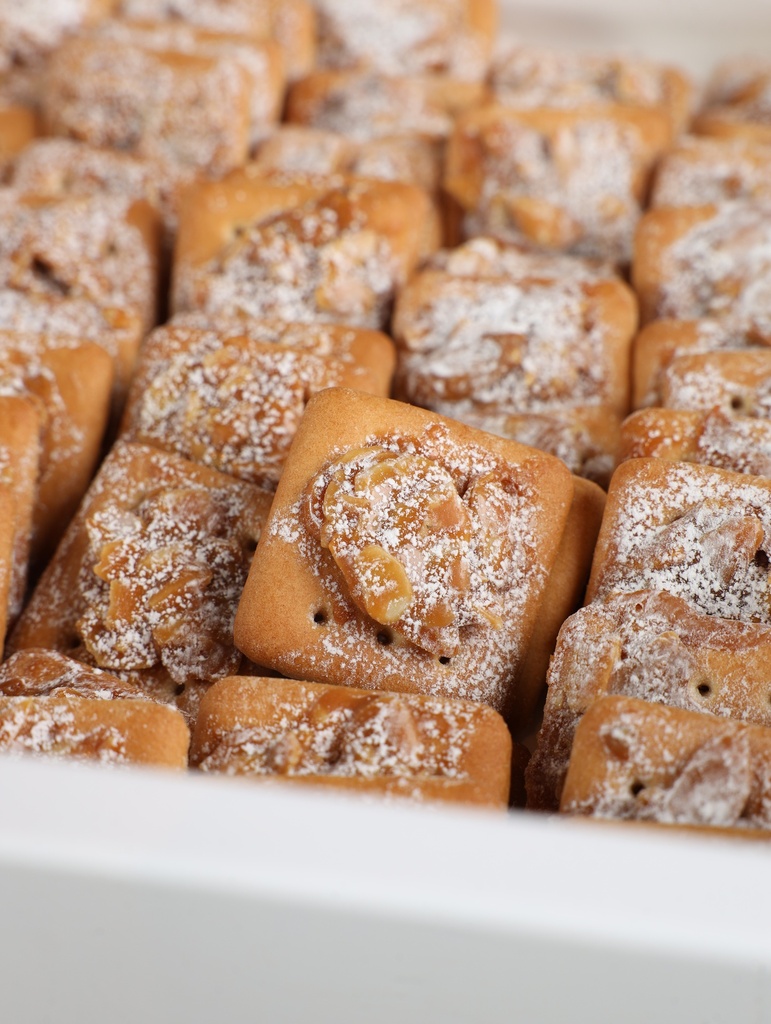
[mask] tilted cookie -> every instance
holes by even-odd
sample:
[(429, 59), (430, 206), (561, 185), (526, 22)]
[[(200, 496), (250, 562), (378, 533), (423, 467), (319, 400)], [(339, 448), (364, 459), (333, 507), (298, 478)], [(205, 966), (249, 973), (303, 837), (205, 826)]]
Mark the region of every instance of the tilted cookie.
[(215, 683), (202, 702), (191, 746), (191, 765), (203, 771), (259, 778), (272, 778), (332, 786), (361, 793), (480, 804), (503, 808), (507, 805), (511, 778), (512, 742), (502, 718), (491, 709), (473, 703), (414, 694), (395, 694), (283, 679), (231, 677)]
[(343, 323), (353, 326), (378, 329), (386, 324), (395, 292), (424, 257), (438, 247), (440, 227), (437, 211), (428, 195), (413, 185), (345, 178), (259, 177), (247, 168), (220, 181), (206, 183), (188, 192), (181, 216), (175, 256), (172, 304), (175, 311), (200, 310), (218, 314), (275, 317), (291, 321)]
[(270, 493), (181, 458), (139, 445), (118, 444), (106, 460), (16, 626), (11, 645), (15, 651), (37, 646), (57, 650), (126, 679), (138, 680), (152, 696), (178, 705), (193, 717), (201, 695), (214, 679), (240, 670), (243, 660), (233, 644), (232, 620), (270, 502)]
[(702, 353), (692, 353), (676, 356), (660, 376), (662, 407), (694, 411), (718, 410), (738, 416), (770, 419), (771, 415), (771, 350), (765, 347), (735, 351), (731, 350)]
[(577, 725), (594, 701), (612, 693), (771, 727), (771, 669), (767, 655), (771, 627), (706, 616), (684, 600), (662, 592), (642, 591), (609, 596), (580, 610), (563, 624), (549, 671), (547, 701), (537, 747), (527, 769), (529, 806), (545, 810), (557, 810)]
[(563, 813), (674, 825), (744, 830), (771, 830), (771, 729), (624, 697), (610, 696), (594, 702), (578, 726), (560, 808)]
[(704, 413), (658, 408), (648, 408), (634, 413), (623, 422), (620, 434), (619, 461), (637, 458), (656, 458), (697, 463), (756, 476), (771, 477), (771, 420), (738, 416), (716, 409)]
[(569, 516), (574, 487), (569, 472), (557, 459), (409, 406), (335, 388), (310, 400), (285, 470), (237, 613), (236, 644), (253, 660), (287, 674), (330, 683), (470, 699), (508, 710), (517, 724), (531, 717), (543, 680), (532, 678), (522, 687), (520, 675)]
[[(120, 437), (171, 451), (244, 480), (270, 488), (275, 487), (307, 401), (316, 391), (335, 386), (346, 386), (387, 397), (396, 355), (389, 339), (378, 332), (344, 329), (353, 339), (347, 360), (313, 350), (314, 334), (321, 342), (324, 329), (276, 322), (253, 322), (249, 328), (195, 330), (172, 322), (153, 331), (145, 341), (127, 403)], [(292, 338), (301, 333), (306, 343), (302, 348), (291, 344)], [(349, 358), (356, 343), (357, 359)]]
[(771, 623), (771, 581), (769, 574), (771, 543), (771, 480), (689, 463), (673, 463), (658, 459), (638, 459), (622, 463), (613, 475), (586, 596), (588, 602), (617, 591), (659, 590), (683, 598), (706, 614), (748, 622)]

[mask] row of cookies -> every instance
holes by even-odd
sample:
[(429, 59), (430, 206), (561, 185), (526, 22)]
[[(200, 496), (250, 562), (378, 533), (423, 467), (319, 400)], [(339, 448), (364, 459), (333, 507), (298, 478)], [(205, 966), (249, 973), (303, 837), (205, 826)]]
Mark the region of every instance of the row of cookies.
[(763, 400), (769, 378), (764, 287), (769, 220), (763, 168), (768, 166), (769, 150), (755, 139), (686, 140), (661, 161), (653, 197), (655, 209), (643, 217), (638, 231), (633, 276), (646, 326), (635, 341), (633, 388), (637, 406), (650, 406), (630, 417), (622, 427), (622, 458), (629, 459), (614, 473), (584, 609), (565, 622), (552, 664), (544, 723), (528, 774), (529, 802), (534, 807), (605, 817), (732, 829), (743, 835), (763, 835), (770, 823), (766, 809), (771, 777), (771, 708), (765, 653), (771, 616), (768, 600), (768, 440), (771, 428)]
[[(47, 690), (17, 733), (18, 744), (41, 739), (44, 749), (68, 749), (119, 762), (131, 745), (117, 738), (114, 721), (92, 730), (83, 725), (79, 700), (93, 700), (92, 684), (115, 709), (137, 696), (134, 676), (141, 678), (140, 692), (184, 705), (190, 718), (209, 678), (243, 667), (227, 628), (242, 579), (269, 493), (251, 486), (247, 502), (243, 483), (149, 449), (122, 445), (112, 452), (13, 634), (10, 689), (19, 688), (20, 658), (27, 678), (47, 673)], [(208, 455), (275, 485), (283, 452), (255, 460), (254, 450), (266, 451), (252, 437), (251, 459), (243, 443), (229, 446), (222, 439), (237, 437), (259, 386), (274, 398), (277, 424), (260, 423), (263, 433), (285, 450), (290, 435), (291, 403), (301, 410), (310, 392), (330, 383), (351, 383), (386, 390), (393, 358), (388, 340), (371, 332), (250, 322), (236, 323), (230, 334), (213, 334), (206, 318), (182, 317), (149, 341), (143, 350), (144, 380), (154, 382), (149, 390), (137, 385), (138, 402), (129, 401), (127, 415), (158, 435), (185, 436), (199, 459)], [(482, 754), (495, 768), (475, 799), (504, 803), (509, 789), (510, 739), (494, 713), (456, 703), (445, 707), (404, 698), (375, 699), (364, 693), (355, 708), (354, 690), (343, 695), (326, 692), (311, 717), (317, 725), (323, 715), (327, 737), (334, 722), (340, 735), (335, 741), (337, 774), (344, 778), (354, 743), (368, 748), (356, 751), (356, 764), (372, 774), (385, 756), (415, 769), (416, 749), (431, 773), (451, 779), (450, 790), (463, 791), (463, 777), (476, 778), (466, 764), (467, 734), (492, 730), (494, 756)], [(415, 235), (430, 237), (422, 225), (410, 233), (403, 195), (385, 194), (361, 186), (353, 204), (355, 221), (363, 209), (366, 228), (401, 208), (407, 255), (396, 263), (414, 261)], [(315, 292), (330, 292), (333, 321), (338, 294), (345, 291), (344, 245), (334, 249)], [(50, 649), (57, 647), (80, 658), (98, 678), (87, 683), (62, 654), (54, 665)], [(372, 305), (377, 324), (394, 284), (387, 274)], [(112, 662), (124, 676), (117, 687), (96, 670)], [(193, 421), (197, 405), (210, 417), (186, 434), (174, 427)], [(29, 654), (25, 643), (38, 627), (34, 639), (48, 646), (49, 654)], [(286, 736), (265, 758), (278, 766), (287, 743)], [(50, 698), (51, 719), (43, 723), (40, 701)], [(412, 790), (403, 771), (397, 772), (396, 789)], [(236, 394), (242, 411), (221, 403)], [(71, 567), (86, 544), (85, 565)], [(335, 199), (344, 209), (347, 199), (339, 186)], [(287, 753), (287, 763), (296, 768), (297, 749)], [(262, 366), (255, 367), (255, 352), (262, 343)], [(314, 687), (305, 687), (305, 697), (305, 714)], [(407, 277), (398, 264), (390, 277)], [(198, 377), (198, 387), (191, 386), (190, 368)], [(58, 636), (42, 634), (55, 624)], [(290, 689), (283, 687), (286, 708)]]
[[(378, 203), (383, 207), (390, 206), (389, 223), (393, 218), (392, 193), (386, 193), (381, 189), (368, 188), (362, 185), (357, 187), (355, 198), (357, 202), (354, 215), (348, 216), (347, 193), (349, 186), (347, 182), (338, 186), (334, 202), (330, 202), (330, 185), (325, 185), (324, 202), (311, 199), (309, 223), (301, 223), (298, 214), (288, 216), (282, 211), (283, 218), (279, 226), (271, 223), (268, 229), (255, 234), (243, 228), (238, 218), (223, 218), (218, 228), (231, 244), (225, 252), (207, 252), (205, 239), (204, 246), (198, 250), (199, 260), (203, 252), (206, 273), (202, 272), (201, 264), (197, 265), (196, 259), (191, 259), (181, 276), (183, 281), (185, 277), (193, 284), (184, 286), (178, 308), (185, 308), (186, 304), (220, 312), (222, 308), (232, 309), (233, 305), (242, 313), (253, 315), (257, 312), (262, 313), (266, 311), (286, 313), (285, 309), (289, 308), (293, 316), (297, 316), (296, 309), (304, 317), (335, 322), (339, 318), (344, 318), (346, 322), (363, 315), (375, 317), (366, 324), (385, 326), (380, 318), (384, 315), (382, 310), (387, 308), (388, 299), (380, 296), (389, 294), (395, 280), (396, 288), (402, 280), (399, 276), (403, 271), (398, 265), (391, 278), (381, 273), (384, 251), (373, 252), (373, 238), (367, 238), (367, 232), (372, 233), (373, 224), (378, 224)], [(369, 549), (383, 547), (374, 542), (365, 545), (369, 553), (361, 565), (358, 556), (361, 552), (354, 549), (346, 555), (343, 551), (339, 560), (333, 555), (334, 566), (331, 571), (341, 573), (342, 581), (350, 592), (359, 595), (359, 605), (354, 598), (353, 604), (378, 623), (373, 611), (387, 617), (393, 611), (378, 612), (378, 602), (368, 603), (367, 593), (362, 594), (361, 576), (366, 571), (379, 573), (391, 568), (398, 578), (399, 569), (392, 563), (402, 564), (396, 556), (392, 561), (384, 562), (381, 556)], [(424, 619), (429, 612), (432, 616), (438, 613), (440, 617), (447, 614), (447, 601), (439, 601), (438, 612), (435, 604), (427, 609), (425, 599), (419, 592), (411, 618), (415, 618), (414, 611), (418, 610), (417, 622), (409, 629), (400, 621), (403, 615), (385, 624), (391, 632), (379, 630), (375, 639), (381, 647), (389, 648), (401, 645), (393, 643), (393, 636), (400, 636), (404, 633), (409, 633), (412, 643), (419, 639), (425, 643), (428, 638)], [(399, 225), (405, 228), (396, 237), (397, 257), (405, 250), (409, 252), (411, 247), (415, 250), (415, 243), (410, 241), (410, 235), (414, 240), (420, 233), (421, 245), (425, 245), (426, 231), (420, 224), (403, 224), (411, 216), (408, 212)], [(490, 497), (484, 494), (484, 486), (474, 489), (472, 486), (469, 500), (475, 516), (480, 516), (479, 508), (487, 509), (501, 500), (496, 489), (492, 488)], [(233, 362), (231, 353), (214, 372), (215, 390), (224, 384), (225, 388), (240, 387), (240, 384), (231, 384), (228, 379), (228, 373), (232, 378)], [(452, 599), (448, 609), (458, 617), (458, 608), (453, 608), (454, 603), (463, 609), (463, 615), (473, 611), (476, 606), (463, 591), (469, 588), (455, 587), (461, 594), (460, 598), (449, 588)], [(386, 444), (386, 453), (390, 452), (392, 457), (380, 458), (381, 453), (369, 454), (368, 458), (374, 459), (377, 464), (395, 462), (404, 454), (398, 444), (392, 449)], [(203, 442), (197, 441), (199, 451), (215, 452), (218, 444), (211, 442), (211, 436), (217, 436), (214, 423), (205, 428), (209, 436)], [(381, 483), (386, 479), (398, 481), (400, 476), (409, 475), (400, 466), (395, 473), (391, 464), (377, 471), (382, 476)], [(503, 353), (515, 366), (517, 358), (522, 358), (522, 342), (512, 345), (508, 338), (506, 347), (512, 351)], [(172, 418), (186, 419), (189, 413), (195, 413), (195, 394), (191, 392), (187, 395), (189, 399), (185, 412), (179, 413), (175, 410)], [(294, 256), (295, 272), (288, 274), (290, 281), (281, 275), (287, 252)], [(346, 474), (350, 473), (354, 489), (360, 467), (354, 466), (340, 470), (346, 483), (351, 482)], [(303, 214), (307, 214), (308, 193), (303, 193), (304, 199), (295, 200), (292, 210), (302, 210)], [(93, 649), (97, 650), (99, 632), (103, 626), (103, 621), (89, 637)], [(177, 391), (184, 393), (184, 388), (175, 382), (172, 374), (170, 392), (176, 401)], [(465, 259), (476, 260), (479, 254), (477, 246), (475, 252), (473, 247), (469, 253), (461, 253), (461, 262)], [(269, 282), (269, 287), (255, 299), (254, 285)], [(120, 576), (122, 553), (118, 558), (118, 566), (105, 565), (103, 571), (109, 575), (118, 567)], [(220, 357), (210, 350), (206, 355), (211, 355), (207, 367), (214, 367)], [(189, 585), (191, 589), (202, 586), (194, 571), (191, 576)], [(495, 623), (496, 612), (483, 602), (482, 606)], [(274, 303), (283, 303), (279, 308), (264, 310), (263, 302)], [(336, 416), (327, 415), (328, 421), (338, 422), (342, 415), (339, 406)], [(157, 512), (152, 510), (147, 514), (154, 524), (160, 519)], [(119, 604), (125, 597), (120, 586), (116, 590), (116, 600)], [(442, 658), (455, 659), (455, 653), (442, 653), (438, 655), (440, 664)], [(316, 627), (326, 627), (329, 621), (324, 617), (322, 621), (312, 623)], [(327, 253), (323, 259), (318, 257), (318, 242)], [(282, 581), (286, 574), (286, 565), (276, 573)], [(267, 252), (267, 266), (260, 262), (263, 250)], [(489, 260), (489, 249), (486, 254), (482, 246), (481, 260)], [(105, 543), (112, 544), (124, 538), (112, 537)], [(314, 621), (316, 614), (325, 615), (325, 611), (320, 608), (313, 612)], [(511, 553), (503, 551), (504, 561), (511, 560)], [(416, 212), (417, 203), (404, 204)], [(121, 583), (120, 579), (109, 578), (109, 584)], [(403, 593), (396, 599), (396, 608), (403, 599)], [(318, 644), (318, 629), (313, 639), (314, 646)], [(408, 245), (400, 247), (399, 242), (404, 239), (408, 240)], [(497, 259), (504, 247), (498, 246), (498, 253), (493, 253)], [(469, 481), (464, 478), (463, 489), (469, 488)], [(495, 370), (489, 373), (490, 380), (495, 380)], [(460, 537), (456, 539), (460, 544), (464, 539), (462, 529)], [(411, 544), (404, 542), (404, 550), (410, 550)], [(476, 625), (473, 619), (463, 626)], [(371, 475), (370, 466), (366, 464), (367, 475)], [(503, 493), (508, 495), (507, 486), (502, 486)], [(351, 289), (350, 284), (354, 278), (356, 287)], [(165, 409), (169, 410), (169, 400), (167, 396)], [(411, 594), (411, 602), (416, 600), (416, 594)], [(226, 424), (227, 431), (232, 429), (232, 424)], [(510, 335), (516, 332), (510, 329), (505, 333)], [(365, 447), (381, 447), (375, 444), (369, 444)], [(126, 556), (129, 564), (134, 556)], [(321, 546), (330, 551), (330, 544)], [(332, 546), (340, 549), (342, 542)], [(343, 245), (338, 245), (344, 233)], [(426, 220), (430, 220), (434, 216), (430, 213)], [(504, 254), (504, 259), (515, 258)], [(223, 205), (221, 200), (217, 205), (221, 209)], [(109, 562), (110, 558), (105, 555), (104, 561)], [(471, 609), (462, 607), (471, 603)], [(328, 639), (324, 642), (329, 645), (333, 642)], [(212, 194), (217, 186), (211, 185)], [(490, 647), (498, 647), (496, 643), (491, 643)], [(199, 244), (200, 236), (193, 241)], [(389, 246), (393, 240), (392, 236), (388, 240)], [(92, 527), (92, 533), (95, 528), (98, 535), (98, 527)], [(602, 319), (602, 310), (597, 318)], [(377, 638), (382, 635), (387, 641)], [(201, 356), (200, 363), (207, 356)], [(346, 227), (341, 231), (341, 223)], [(255, 310), (255, 302), (260, 303)], [(549, 514), (553, 516), (551, 505)], [(395, 258), (394, 263), (398, 264), (399, 260)], [(180, 259), (177, 268), (183, 263)], [(398, 627), (393, 630), (394, 622)], [(420, 257), (426, 254), (424, 249)], [(365, 240), (360, 238), (365, 233)], [(447, 467), (448, 472), (454, 467)], [(162, 586), (154, 583), (154, 587)], [(345, 304), (340, 308), (341, 301)], [(175, 599), (172, 594), (172, 604)], [(135, 524), (128, 528), (133, 529)]]

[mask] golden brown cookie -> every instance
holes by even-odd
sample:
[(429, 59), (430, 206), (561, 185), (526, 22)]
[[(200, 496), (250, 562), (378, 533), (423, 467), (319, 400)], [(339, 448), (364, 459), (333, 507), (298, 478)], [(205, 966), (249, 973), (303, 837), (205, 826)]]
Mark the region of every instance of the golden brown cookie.
[(623, 695), (771, 727), (771, 705), (768, 699), (771, 675), (767, 654), (771, 633), (769, 626), (744, 623), (708, 616), (695, 610), (687, 601), (662, 592), (641, 591), (633, 593), (612, 595), (580, 610), (563, 624), (549, 671), (546, 707), (536, 750), (527, 769), (529, 806), (541, 810), (557, 810), (576, 728), (592, 702), (608, 694)]
[(663, 111), (617, 105), (560, 109), (547, 107), (515, 109), (493, 104), (463, 113), (458, 119), (448, 145), (444, 185), (467, 213), (467, 234), (492, 234), (554, 250), (625, 263), (631, 259), (633, 235), (646, 195), (652, 165), (670, 139), (669, 119)]
[(62, 690), (47, 696), (0, 696), (0, 751), (4, 754), (42, 754), (92, 760), (111, 765), (135, 764), (184, 770), (187, 765), (189, 731), (182, 714), (172, 708), (146, 700), (103, 700), (84, 698)]
[(204, 173), (222, 174), (244, 163), (248, 155), (251, 127), (251, 76), (228, 56), (206, 56), (172, 50), (161, 51), (96, 35), (71, 39), (56, 51), (49, 64), (44, 85), (42, 107), (47, 134), (70, 136), (98, 147), (119, 149), (165, 164)]
[(159, 238), (157, 216), (146, 202), (104, 195), (55, 198), (32, 196), (10, 188), (0, 190), (0, 211), (4, 227), (0, 241), (0, 328), (35, 333), (78, 335), (80, 340), (96, 341), (114, 359), (116, 396), (120, 396), (127, 384), (142, 336), (154, 323), (157, 315)]
[(678, 206), (700, 206), (738, 199), (771, 199), (771, 144), (756, 143), (746, 139), (727, 139), (692, 137), (683, 137), (661, 158), (654, 176), (650, 205), (654, 207)]
[(108, 419), (114, 372), (112, 360), (104, 350), (92, 343), (80, 343), (74, 338), (24, 334), (0, 330), (0, 391), (21, 396), (35, 405), (35, 450), (41, 448), (34, 473), (36, 497), (34, 503), (32, 546), (35, 559), (40, 559), (51, 553), (87, 488), (98, 459)]
[(267, 323), (254, 322), (250, 330), (222, 329), (197, 330), (172, 324), (157, 329), (146, 339), (129, 396), (121, 432), (123, 439), (156, 446), (267, 488), (274, 488), (308, 399), (319, 390), (341, 385), (387, 397), (396, 356), (389, 338), (377, 332), (345, 329), (356, 338), (358, 359), (344, 359), (312, 350), (312, 337), (319, 329), (306, 329), (304, 337), (309, 344), (302, 348), (291, 345), (293, 326), (297, 335), (303, 328), (275, 321)]
[(694, 462), (728, 470), (759, 476), (771, 477), (771, 420), (750, 418), (714, 409), (706, 413), (657, 408), (647, 408), (630, 415), (621, 426), (619, 460), (654, 457), (674, 461)]
[(490, 75), (490, 87), (497, 100), (504, 105), (517, 108), (551, 106), (566, 108), (605, 104), (664, 110), (669, 117), (673, 136), (683, 130), (688, 119), (693, 97), (693, 86), (682, 70), (649, 60), (613, 54), (566, 52), (536, 46), (516, 44), (504, 49), (494, 62)]
[(370, 70), (320, 70), (306, 76), (290, 88), (287, 98), (286, 118), (291, 123), (339, 133), (359, 143), (380, 138), (417, 136), (436, 141), (446, 139), (452, 130), (456, 117), (463, 111), (472, 108), (488, 97), (484, 85), (440, 76), (389, 75)]
[(496, 712), (476, 704), (421, 695), (384, 693), (284, 679), (230, 677), (215, 683), (202, 702), (191, 747), (191, 764), (202, 771), (324, 784), (359, 792), (424, 800), (458, 801), (505, 808), (509, 796), (512, 743), (504, 722)]
[(715, 409), (730, 414), (767, 419), (771, 418), (771, 348), (755, 348), (735, 351), (731, 350), (685, 354), (675, 357), (660, 376), (661, 405), (666, 408), (705, 412)]
[(665, 318), (647, 323), (640, 331), (634, 340), (632, 362), (632, 409), (661, 404), (661, 375), (674, 358), (684, 354), (731, 349), (738, 349), (752, 345), (752, 339), (745, 333), (732, 329), (726, 323), (712, 319), (682, 320)]
[(560, 808), (564, 813), (669, 824), (748, 830), (771, 828), (771, 729), (620, 696), (610, 696), (593, 703), (578, 726)]
[(648, 211), (640, 221), (635, 240), (632, 280), (639, 297), (643, 322), (661, 318), (684, 320), (715, 319), (731, 331), (745, 334), (753, 344), (767, 344), (771, 338), (771, 318), (769, 314), (771, 263), (771, 201), (736, 200), (702, 207), (661, 208)]
[(136, 681), (122, 680), (101, 669), (77, 661), (57, 651), (31, 648), (12, 655), (0, 665), (0, 694), (7, 697), (20, 696), (47, 696), (55, 692), (63, 691), (83, 697), (98, 699), (148, 699), (148, 695)]
[(190, 176), (176, 173), (172, 167), (122, 151), (95, 147), (74, 139), (49, 137), (34, 140), (15, 161), (10, 183), (19, 191), (58, 199), (70, 195), (84, 195), (103, 194), (121, 196), (134, 200), (145, 200), (159, 213), (163, 222), (167, 245), (172, 240), (176, 230), (177, 212), (180, 195)]
[[(279, 44), (271, 39), (260, 40), (246, 35), (197, 27), (181, 21), (135, 20), (131, 21), (112, 19), (101, 23), (94, 34), (100, 38), (111, 40), (130, 49), (136, 47), (162, 54), (180, 54), (226, 62), (241, 71), (247, 82), (249, 117), (249, 145), (253, 146), (266, 136), (280, 119), (283, 105), (285, 80), (283, 53)], [(225, 106), (220, 111), (221, 120), (225, 119)], [(184, 102), (181, 95), (177, 102)]]
[[(581, 261), (560, 261), (549, 274), (548, 259), (536, 254), (531, 261), (519, 249), (509, 253), (493, 240), (478, 239), (436, 261), (448, 269), (438, 269), (431, 265), (416, 274), (399, 294), (392, 327), (398, 351), (397, 394), (412, 402), (497, 433), (497, 422), (509, 414), (552, 413), (571, 407), (606, 406), (622, 415), (628, 408), (630, 346), (637, 324), (636, 298), (620, 280)], [(483, 262), (482, 249), (486, 243), (499, 257)]]
[(212, 314), (240, 314), (255, 318), (274, 317), (290, 321), (329, 322), (378, 329), (386, 324), (396, 288), (404, 284), (419, 261), (438, 246), (440, 230), (438, 215), (428, 195), (413, 185), (342, 178), (260, 178), (247, 168), (218, 182), (205, 183), (188, 192), (181, 216), (175, 256), (172, 301), (174, 311), (204, 310)]
[(769, 584), (769, 553), (771, 549), (771, 480), (689, 463), (674, 463), (659, 459), (638, 459), (622, 463), (613, 476), (586, 597), (588, 602), (616, 591), (659, 590), (683, 598), (706, 614), (749, 622), (771, 623), (771, 588)]
[(516, 728), (531, 716), (542, 681), (531, 679), (526, 690), (519, 676), (570, 512), (574, 484), (566, 467), (552, 457), (408, 406), (338, 388), (318, 394), (310, 401), (282, 477), (236, 618), (236, 644), (253, 660), (291, 676), (311, 676), (315, 681), (475, 700), (509, 711)]
[(14, 651), (38, 646), (57, 650), (126, 679), (139, 680), (150, 695), (177, 704), (193, 715), (199, 697), (214, 679), (240, 670), (241, 657), (233, 644), (232, 619), (271, 498), (267, 492), (181, 458), (139, 445), (119, 444), (104, 463), (16, 627), (12, 643)]
[(318, 65), (323, 68), (369, 67), (386, 74), (437, 74), (473, 81), (483, 80), (490, 60), (497, 20), (494, 0), (423, 0), (419, 5), (403, 0), (383, 0), (375, 5), (362, 4), (352, 0), (317, 0), (318, 24)]
[(260, 40), (273, 39), (282, 47), (287, 75), (292, 80), (310, 71), (314, 65), (315, 53), (315, 12), (308, 0), (228, 0), (227, 4), (219, 0), (122, 0), (119, 11), (127, 18), (143, 20), (170, 20), (196, 26), (218, 32), (231, 33)]

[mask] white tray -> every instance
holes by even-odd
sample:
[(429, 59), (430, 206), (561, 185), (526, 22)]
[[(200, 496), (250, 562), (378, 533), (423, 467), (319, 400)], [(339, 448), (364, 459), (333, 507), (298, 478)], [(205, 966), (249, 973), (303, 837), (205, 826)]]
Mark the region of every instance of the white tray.
[(0, 1005), (7, 1024), (206, 1024), (240, 1022), (311, 1024), (536, 1024), (766, 1024), (771, 1018), (771, 851), (764, 845), (581, 822), (377, 804), (277, 785), (0, 759)]
[[(5, 1024), (258, 1024), (584, 1024), (767, 1024), (771, 1019), (771, 847), (566, 821), (376, 804), (286, 787), (0, 759), (0, 1023)], [(771, 1), (648, 0), (639, 5), (603, 0), (536, 0), (504, 8), (504, 25), (526, 38), (594, 49), (620, 47), (684, 63), (698, 73), (734, 52), (771, 52)]]

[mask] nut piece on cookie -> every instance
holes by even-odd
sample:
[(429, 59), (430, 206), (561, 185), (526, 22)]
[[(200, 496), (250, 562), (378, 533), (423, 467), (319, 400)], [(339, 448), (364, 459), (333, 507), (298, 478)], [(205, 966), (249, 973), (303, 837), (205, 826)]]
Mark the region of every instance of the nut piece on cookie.
[(57, 650), (126, 679), (140, 682), (149, 694), (178, 705), (193, 717), (198, 699), (214, 679), (239, 671), (243, 662), (233, 643), (232, 620), (270, 501), (270, 493), (181, 458), (139, 445), (119, 444), (108, 457), (14, 630), (12, 648), (44, 647)]
[(475, 803), (503, 808), (507, 805), (511, 775), (512, 742), (503, 720), (494, 710), (468, 702), (414, 694), (393, 694), (283, 679), (232, 677), (218, 681), (203, 699), (191, 746), (191, 765), (207, 772), (328, 785), (364, 793), (429, 800)]
[(534, 675), (523, 686), (520, 676), (570, 511), (574, 488), (570, 473), (557, 459), (406, 405), (334, 388), (311, 398), (288, 459), (236, 618), (236, 643), (251, 659), (290, 676), (305, 676), (321, 682), (470, 699), (508, 710), (519, 725), (532, 714), (543, 681)]

